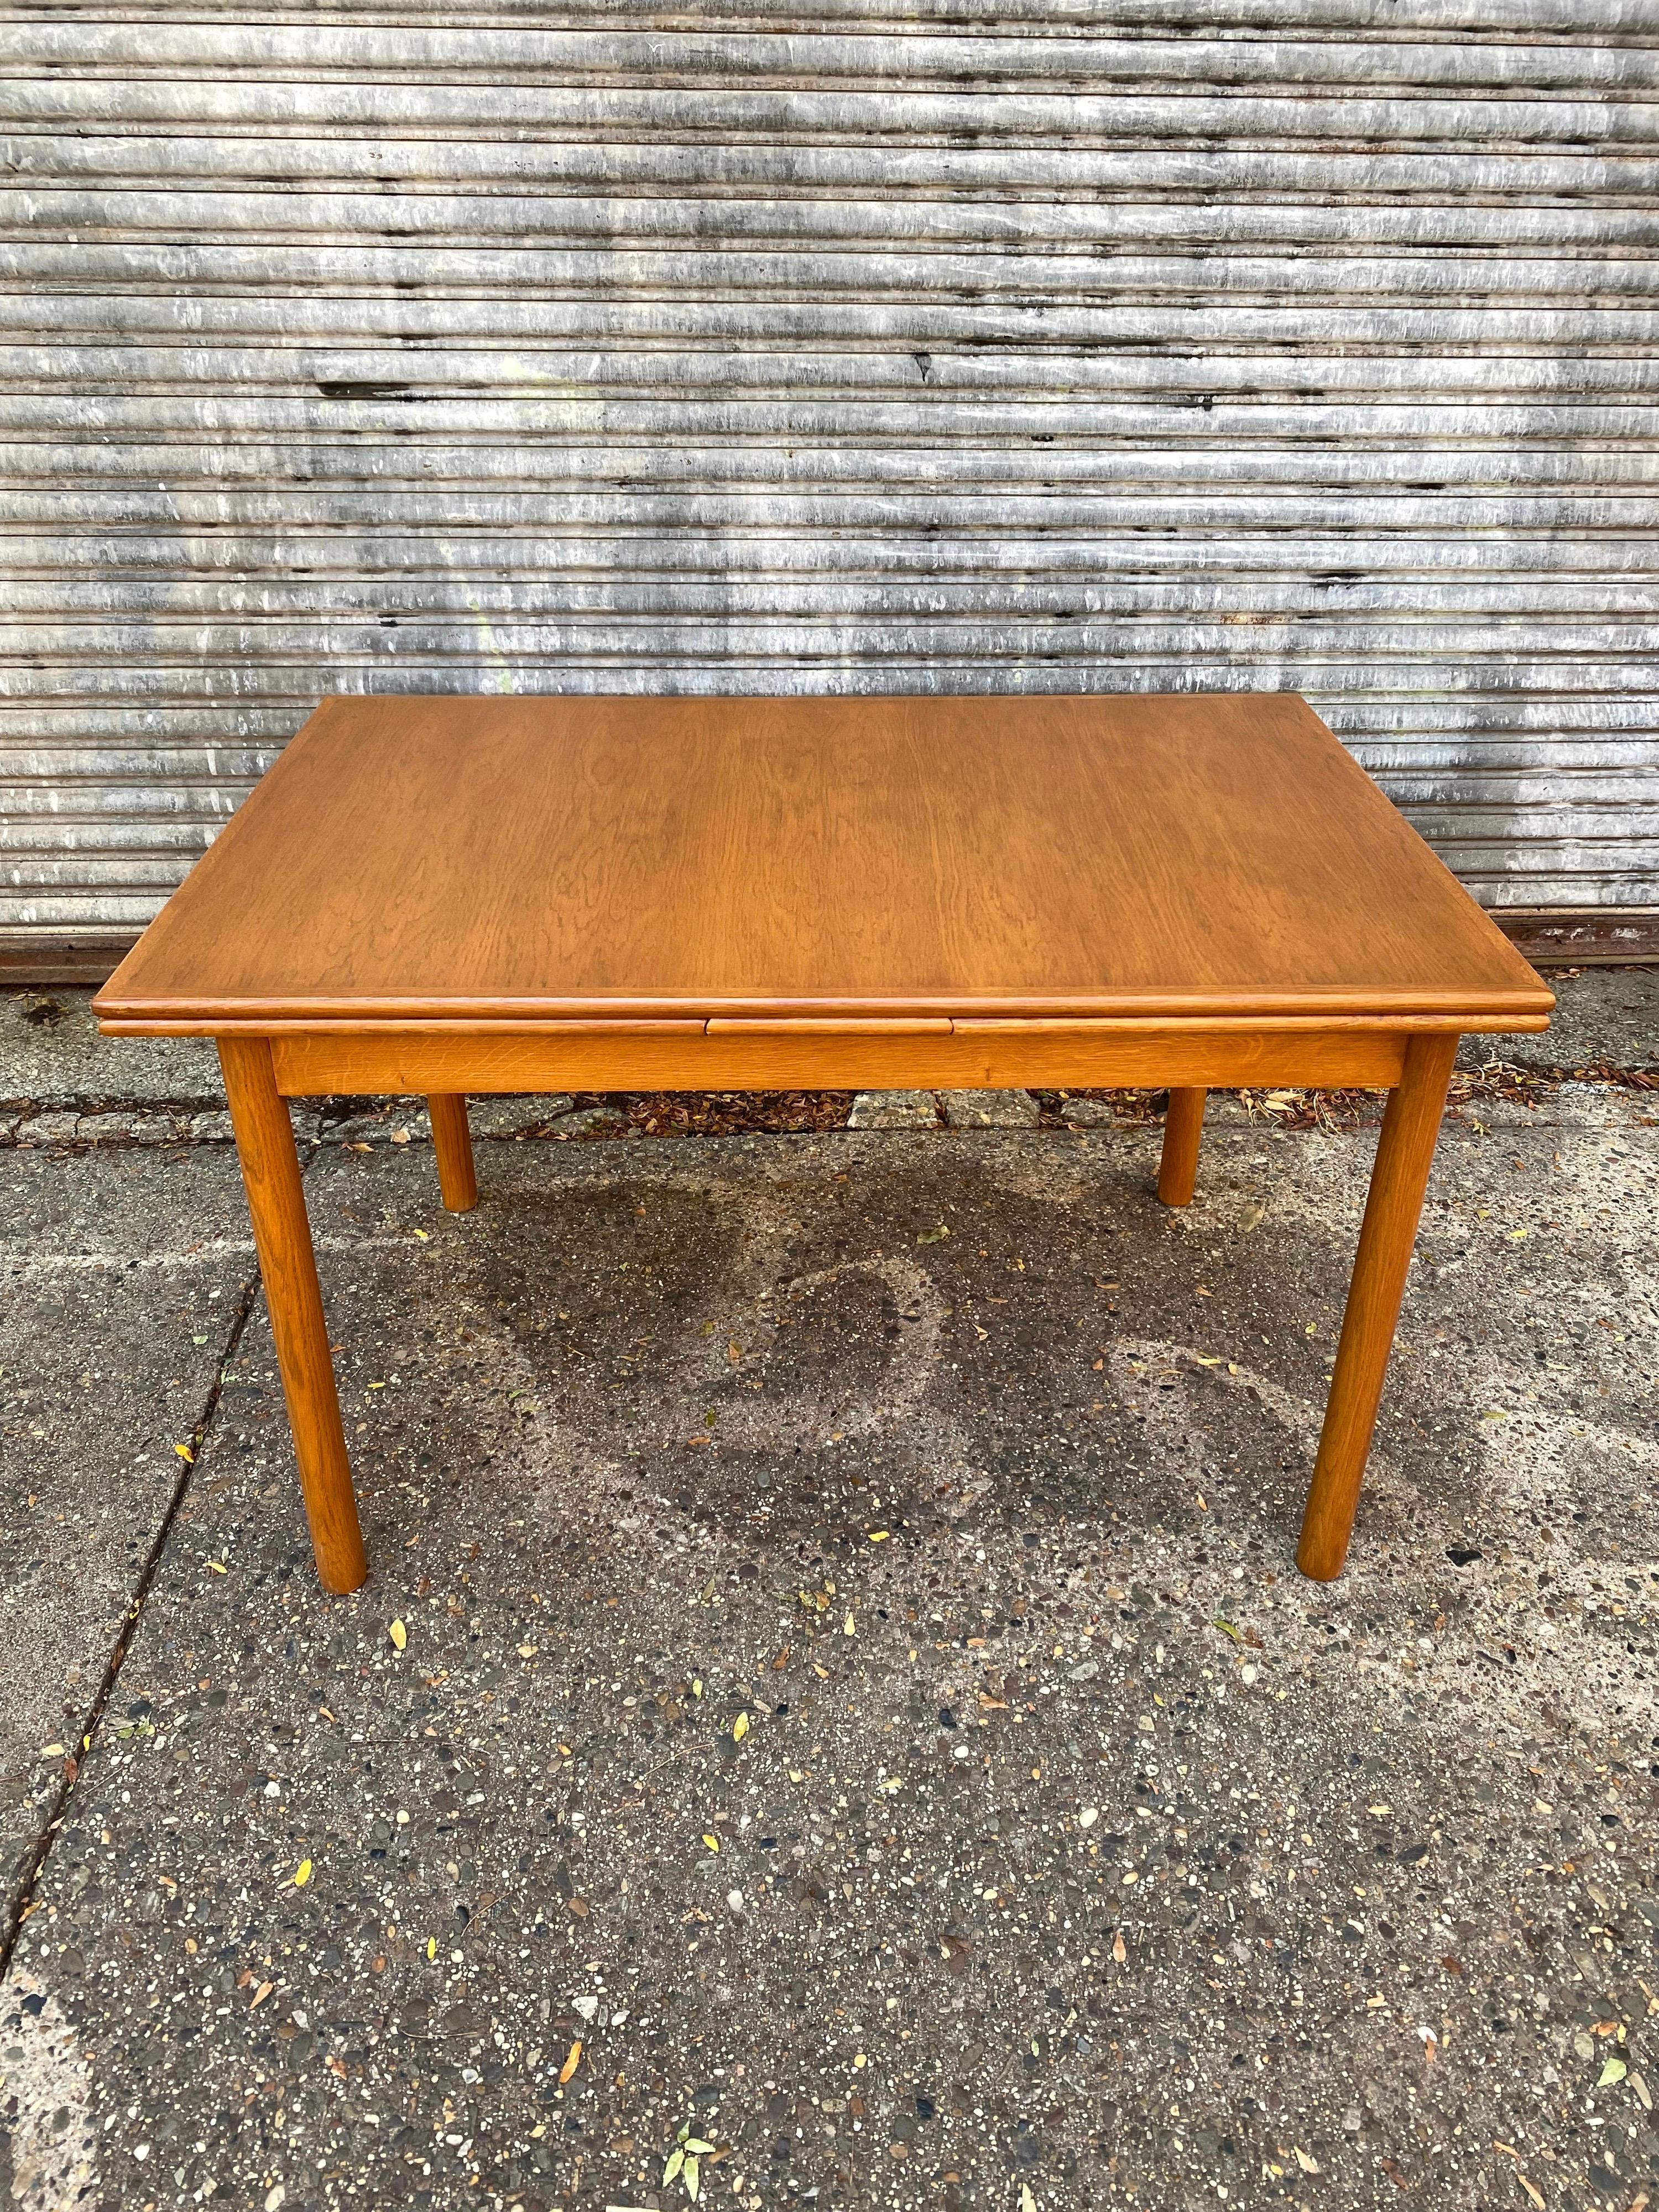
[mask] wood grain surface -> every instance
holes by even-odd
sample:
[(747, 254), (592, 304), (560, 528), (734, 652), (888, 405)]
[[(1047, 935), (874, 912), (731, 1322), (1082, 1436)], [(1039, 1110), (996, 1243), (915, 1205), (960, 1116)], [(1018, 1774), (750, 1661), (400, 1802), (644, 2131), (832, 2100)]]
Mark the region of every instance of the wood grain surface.
[(275, 1089), (270, 1045), (258, 1036), (222, 1038), (219, 1054), (247, 1198), (319, 1573), (325, 1589), (342, 1595), (358, 1588), (366, 1577), (367, 1565), (331, 1364), (331, 1349), (289, 1109)]
[(1221, 1031), (1195, 1022), (1150, 1026), (1102, 1021), (1062, 1025), (1037, 1021), (1001, 1023), (994, 1030), (935, 1036), (804, 1026), (799, 1034), (706, 1035), (695, 1023), (679, 1032), (552, 1023), (489, 1036), (447, 1030), (366, 1033), (325, 1028), (270, 1039), (279, 1089), (285, 1097), (462, 1092), (482, 1095), (568, 1091), (926, 1088), (994, 1089), (1037, 1085), (1351, 1085), (1385, 1088), (1397, 1082), (1408, 1037), (1396, 1030), (1325, 1030), (1312, 1025)]
[(106, 1026), (345, 1024), (369, 1019), (544, 1021), (592, 1016), (805, 1016), (1438, 1014), (1472, 1030), (1542, 1023), (1549, 992), (1300, 698), (1261, 695), (867, 699), (333, 698), (320, 706), (94, 1001)]

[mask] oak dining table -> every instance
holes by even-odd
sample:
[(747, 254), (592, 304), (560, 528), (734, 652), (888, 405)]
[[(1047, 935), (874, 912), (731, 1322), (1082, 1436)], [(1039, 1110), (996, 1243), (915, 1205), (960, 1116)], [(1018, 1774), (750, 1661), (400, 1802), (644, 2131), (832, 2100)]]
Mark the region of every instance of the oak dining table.
[(464, 1211), (477, 1200), (467, 1096), (585, 1091), (1147, 1086), (1169, 1091), (1157, 1195), (1172, 1207), (1192, 1200), (1206, 1090), (1213, 1086), (1362, 1086), (1388, 1093), (1297, 1558), (1306, 1575), (1328, 1580), (1342, 1570), (1460, 1036), (1547, 1028), (1553, 994), (1304, 702), (1292, 694), (963, 697), (338, 696), (321, 702), (94, 999), (106, 1033), (210, 1036), (217, 1041), (319, 1577), (332, 1592), (358, 1588), (368, 1572), (288, 1101), (330, 1093), (424, 1096), (444, 1205)]

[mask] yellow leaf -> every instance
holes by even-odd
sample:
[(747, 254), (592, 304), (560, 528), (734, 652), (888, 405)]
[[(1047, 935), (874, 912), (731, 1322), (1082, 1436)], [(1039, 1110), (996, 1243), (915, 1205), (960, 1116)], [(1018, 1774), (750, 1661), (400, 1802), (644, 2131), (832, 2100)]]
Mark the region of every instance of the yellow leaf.
[(732, 1734), (734, 1741), (741, 1742), (749, 1732), (750, 1723), (747, 1712), (741, 1712), (737, 1717), (733, 1724)]
[(429, 1241), (430, 1232), (419, 1229), (415, 1229), (412, 1233), (418, 1241)]
[(294, 1886), (299, 1887), (305, 1886), (311, 1879), (313, 1869), (313, 1861), (308, 1857), (301, 1862), (295, 1870), (293, 1879)]
[(401, 1619), (395, 1619), (390, 1625), (388, 1634), (394, 1647), (400, 1651), (405, 1649), (408, 1640), (405, 1625)]
[(866, 1532), (870, 1541), (878, 1542), (889, 1540), (889, 1532), (884, 1529), (878, 1529)]
[(568, 2083), (580, 2064), (582, 2051), (582, 2042), (579, 2039), (572, 2044), (568, 2056), (561, 2069), (558, 2079), (561, 2084)]
[(426, 1954), (429, 1961), (435, 1960), (437, 1948), (434, 1937), (428, 1937), (426, 1948)]
[(187, 1463), (193, 1464), (193, 1451), (188, 1444), (175, 1442), (173, 1449), (176, 1455)]
[(702, 1838), (705, 1844), (711, 1851), (718, 1853), (720, 1848), (719, 1839), (713, 1834), (705, 1832)]
[(1616, 2057), (1610, 2056), (1606, 2060), (1597, 2083), (1597, 2087), (1604, 2087), (1613, 2084), (1624, 2079), (1627, 2071), (1626, 2062)]
[(210, 1571), (223, 1575), (228, 1571), (224, 1564), (217, 1560), (209, 1559), (206, 1563)]
[(843, 1625), (843, 1633), (850, 1638), (856, 1634), (854, 1614), (849, 1610), (846, 1614)]

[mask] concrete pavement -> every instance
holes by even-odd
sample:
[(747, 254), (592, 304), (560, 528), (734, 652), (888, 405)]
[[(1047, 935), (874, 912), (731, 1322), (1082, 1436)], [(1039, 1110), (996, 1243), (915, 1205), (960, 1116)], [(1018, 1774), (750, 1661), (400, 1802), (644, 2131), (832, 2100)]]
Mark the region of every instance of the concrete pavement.
[[(1154, 1202), (1155, 1126), (907, 1127), (538, 1142), (568, 1104), (480, 1142), (480, 1208), (446, 1217), (416, 1118), (325, 1107), (307, 1175), (373, 1571), (351, 1600), (316, 1589), (232, 1155), (222, 1141), (27, 1138), (3, 1154), (8, 1540), (4, 1820), (17, 1936), (0, 1994), (0, 2179), (23, 2207), (659, 2205), (927, 2206), (1620, 2207), (1659, 2196), (1656, 1622), (1659, 1609), (1654, 1211), (1659, 1159), (1650, 978), (1626, 981), (1603, 1028), (1593, 978), (1565, 1067), (1620, 1070), (1623, 1081), (1474, 1087), (1446, 1128), (1350, 1571), (1328, 1588), (1302, 1581), (1291, 1558), (1374, 1134), (1363, 1112), (1326, 1129), (1219, 1105), (1188, 1213)], [(214, 1110), (201, 1074), (87, 1089), (73, 1006), (0, 1092), (26, 1111)]]

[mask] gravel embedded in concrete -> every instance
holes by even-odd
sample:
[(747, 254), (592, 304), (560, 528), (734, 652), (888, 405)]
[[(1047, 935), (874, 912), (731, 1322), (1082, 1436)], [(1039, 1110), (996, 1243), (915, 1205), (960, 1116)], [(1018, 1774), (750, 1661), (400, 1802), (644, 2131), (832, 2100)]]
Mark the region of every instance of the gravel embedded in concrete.
[(938, 1095), (930, 1091), (872, 1091), (858, 1093), (851, 1108), (848, 1126), (856, 1130), (934, 1128), (939, 1125)]
[(944, 1091), (936, 1095), (946, 1125), (954, 1128), (999, 1127), (1003, 1128), (1036, 1127), (1040, 1113), (1038, 1102), (1030, 1091), (1024, 1090)]

